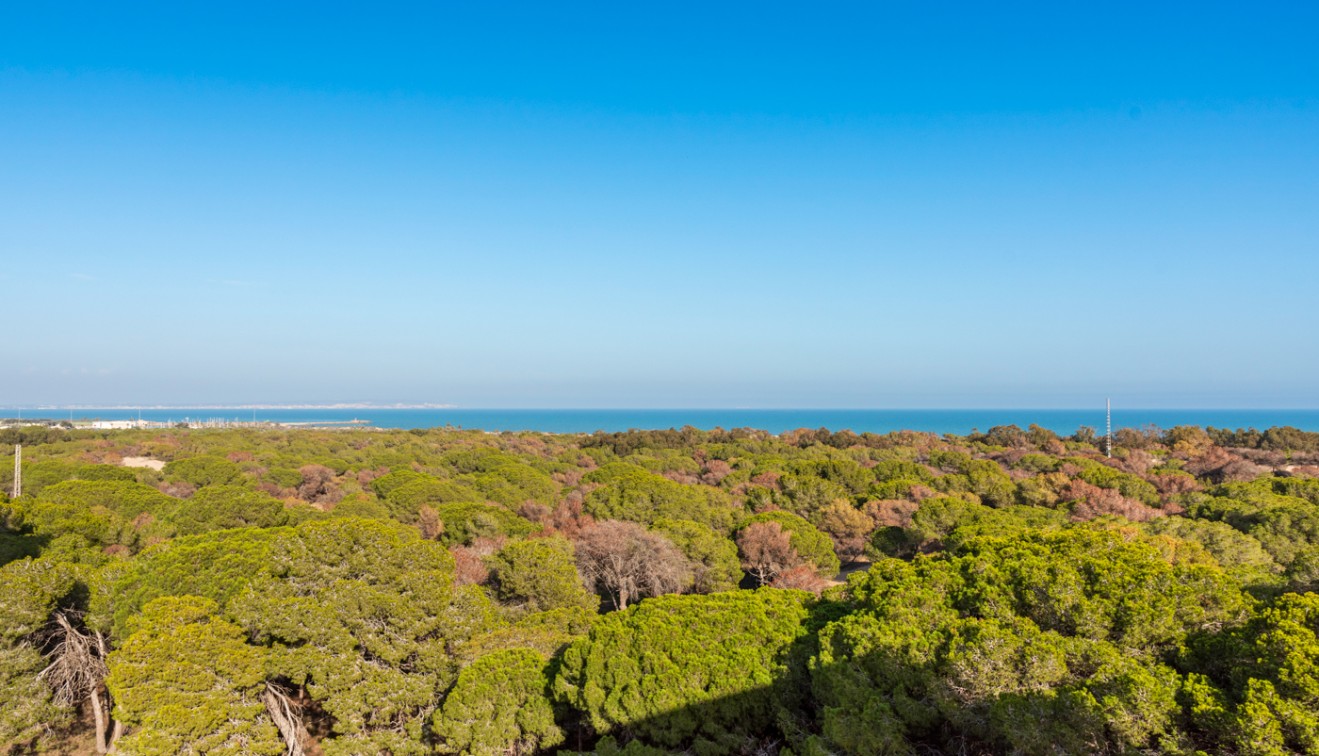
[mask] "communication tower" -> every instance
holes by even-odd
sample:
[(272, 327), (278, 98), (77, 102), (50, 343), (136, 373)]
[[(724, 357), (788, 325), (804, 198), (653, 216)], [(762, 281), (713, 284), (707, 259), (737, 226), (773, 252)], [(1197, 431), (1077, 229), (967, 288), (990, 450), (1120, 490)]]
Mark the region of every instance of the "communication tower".
[(22, 455), (21, 448), (21, 444), (16, 444), (14, 458), (14, 466), (13, 498), (18, 499), (22, 493), (22, 472), (21, 461)]
[(1111, 399), (1106, 399), (1106, 457), (1112, 458), (1112, 433), (1111, 410)]

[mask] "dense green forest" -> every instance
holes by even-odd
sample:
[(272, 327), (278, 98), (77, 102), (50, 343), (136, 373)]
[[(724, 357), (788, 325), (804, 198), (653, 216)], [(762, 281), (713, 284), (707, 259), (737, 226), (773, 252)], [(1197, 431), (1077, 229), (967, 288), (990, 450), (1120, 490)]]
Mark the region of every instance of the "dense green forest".
[[(965, 436), (693, 430), (577, 435), (459, 431), (277, 430), (68, 431), (38, 428), (0, 430), (7, 455), (23, 443), (22, 497), (0, 497), (0, 750), (14, 753), (227, 754), (787, 754), (1319, 754), (1319, 436), (1289, 428), (1231, 431), (1185, 427), (1118, 432), (1111, 454), (1088, 428), (1068, 437), (1011, 426)], [(0, 485), (11, 490), (13, 459), (0, 460)]]

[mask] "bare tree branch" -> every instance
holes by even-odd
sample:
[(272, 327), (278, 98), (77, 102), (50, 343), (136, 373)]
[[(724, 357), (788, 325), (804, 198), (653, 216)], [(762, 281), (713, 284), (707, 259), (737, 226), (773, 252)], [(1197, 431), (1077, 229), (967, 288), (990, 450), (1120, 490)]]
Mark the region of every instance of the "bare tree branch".
[(286, 745), (286, 756), (305, 756), (302, 742), (305, 729), (301, 714), (301, 708), (292, 702), (287, 693), (280, 685), (268, 681), (261, 697), (268, 713), (279, 732)]
[(61, 706), (74, 707), (86, 700), (91, 704), (95, 724), (97, 753), (104, 754), (108, 750), (105, 735), (108, 706), (104, 706), (101, 696), (101, 689), (108, 672), (105, 657), (106, 650), (103, 636), (99, 633), (90, 634), (82, 632), (70, 623), (70, 611), (57, 611), (53, 617), (55, 625), (50, 632), (51, 645), (46, 657), (50, 662), (37, 676), (52, 689), (54, 701)]

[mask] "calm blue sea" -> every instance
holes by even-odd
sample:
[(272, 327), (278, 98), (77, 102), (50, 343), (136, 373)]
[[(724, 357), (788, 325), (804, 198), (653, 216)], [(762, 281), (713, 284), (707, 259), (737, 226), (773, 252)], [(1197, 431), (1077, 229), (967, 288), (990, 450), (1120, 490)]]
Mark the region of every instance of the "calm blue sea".
[[(999, 425), (1015, 424), (1023, 428), (1033, 423), (1067, 435), (1086, 425), (1102, 432), (1105, 420), (1102, 407), (1095, 409), (1026, 409), (888, 410), (804, 409), (782, 410), (744, 409), (673, 409), (651, 410), (607, 409), (580, 410), (548, 409), (339, 409), (257, 410), (177, 409), (140, 411), (143, 419), (161, 421), (220, 419), (249, 421), (253, 419), (286, 423), (323, 423), (365, 419), (373, 427), (410, 429), (449, 426), (490, 431), (526, 430), (562, 433), (678, 428), (689, 425), (700, 429), (749, 427), (777, 433), (802, 427), (881, 433), (904, 430), (962, 434)], [(1195, 425), (1225, 428), (1255, 428), (1288, 425), (1309, 431), (1319, 431), (1319, 409), (1279, 410), (1113, 409), (1114, 428), (1157, 426)], [(137, 418), (137, 409), (81, 409), (72, 412), (73, 420)], [(21, 416), (69, 418), (69, 411), (24, 409)], [(0, 416), (14, 417), (18, 410), (0, 408)]]

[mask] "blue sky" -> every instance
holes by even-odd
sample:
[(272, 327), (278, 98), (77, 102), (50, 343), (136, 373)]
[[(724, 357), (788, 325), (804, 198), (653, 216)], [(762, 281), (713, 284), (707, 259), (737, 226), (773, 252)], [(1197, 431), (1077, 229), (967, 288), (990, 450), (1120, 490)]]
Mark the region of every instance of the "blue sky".
[(444, 402), (473, 407), (1070, 407), (1114, 400), (1125, 406), (1319, 407), (1316, 287), (1319, 274), (1319, 6), (1312, 3), (1169, 4), (381, 3), (93, 3), (9, 3), (0, 13), (0, 284), (8, 316), (0, 404), (378, 401)]

